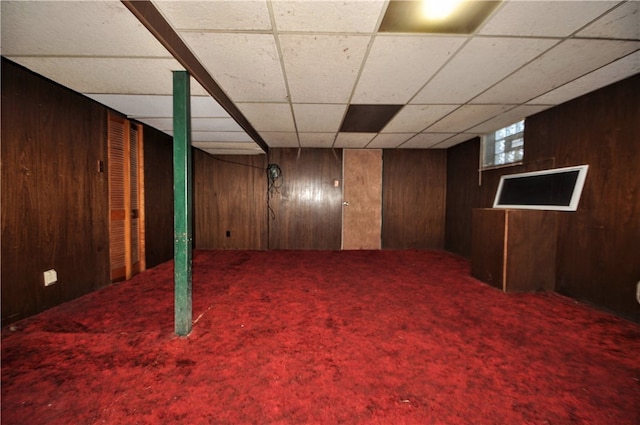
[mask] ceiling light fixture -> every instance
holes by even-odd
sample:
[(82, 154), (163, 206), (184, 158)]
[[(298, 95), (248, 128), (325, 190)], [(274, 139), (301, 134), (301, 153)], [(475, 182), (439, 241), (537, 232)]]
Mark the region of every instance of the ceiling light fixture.
[(422, 9), (423, 15), (426, 19), (439, 21), (447, 18), (459, 7), (463, 0), (422, 0)]
[(473, 33), (491, 14), (501, 2), (500, 0), (389, 0), (387, 8), (378, 32), (409, 33), (467, 34)]

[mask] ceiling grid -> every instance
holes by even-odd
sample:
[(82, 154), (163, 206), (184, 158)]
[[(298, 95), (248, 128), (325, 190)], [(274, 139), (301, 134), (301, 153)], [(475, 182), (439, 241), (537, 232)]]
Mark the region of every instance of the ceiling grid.
[[(159, 11), (172, 35), (186, 46), (227, 100), (222, 101), (194, 79), (192, 85), (193, 145), (212, 154), (261, 154), (264, 147), (347, 148), (447, 148), (640, 72), (640, 2), (612, 0), (537, 1), (506, 0), (491, 8), (489, 16), (469, 33), (423, 33), (410, 29), (379, 32), (392, 5), (388, 0), (235, 0), (185, 1), (148, 0), (134, 3)], [(51, 1), (1, 1), (2, 56), (164, 132), (172, 134), (172, 71), (185, 69), (121, 1)], [(351, 105), (368, 105), (372, 114), (386, 108), (396, 108), (388, 123), (368, 128), (345, 122)]]

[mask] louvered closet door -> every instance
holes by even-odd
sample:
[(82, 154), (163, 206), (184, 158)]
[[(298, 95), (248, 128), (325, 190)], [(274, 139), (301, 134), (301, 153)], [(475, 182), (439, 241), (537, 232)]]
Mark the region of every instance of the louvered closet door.
[(142, 148), (142, 132), (140, 127), (115, 114), (109, 114), (108, 127), (110, 222), (110, 246), (111, 280), (118, 281), (131, 278), (137, 272), (144, 269), (144, 244), (140, 243), (144, 228), (142, 199), (143, 187), (141, 168)]
[(142, 180), (143, 176), (142, 135), (142, 127), (136, 124), (130, 124), (130, 194), (131, 222), (130, 226), (131, 232), (131, 261), (131, 273), (135, 274), (144, 269), (144, 228), (144, 210), (143, 203), (144, 195)]

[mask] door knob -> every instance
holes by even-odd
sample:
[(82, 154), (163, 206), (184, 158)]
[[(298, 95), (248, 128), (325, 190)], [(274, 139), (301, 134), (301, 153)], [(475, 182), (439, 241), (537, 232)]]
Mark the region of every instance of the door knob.
[(341, 204), (344, 206), (349, 206), (349, 202), (347, 201), (345, 201)]

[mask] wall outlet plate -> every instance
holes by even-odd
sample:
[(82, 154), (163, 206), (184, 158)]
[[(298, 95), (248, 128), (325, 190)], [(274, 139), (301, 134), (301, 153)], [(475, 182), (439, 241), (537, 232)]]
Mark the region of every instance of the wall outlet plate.
[(640, 280), (637, 284), (636, 291), (636, 299), (639, 304), (640, 304)]
[(44, 284), (45, 286), (49, 286), (55, 284), (57, 281), (57, 274), (56, 270), (52, 269), (51, 269), (44, 272)]

